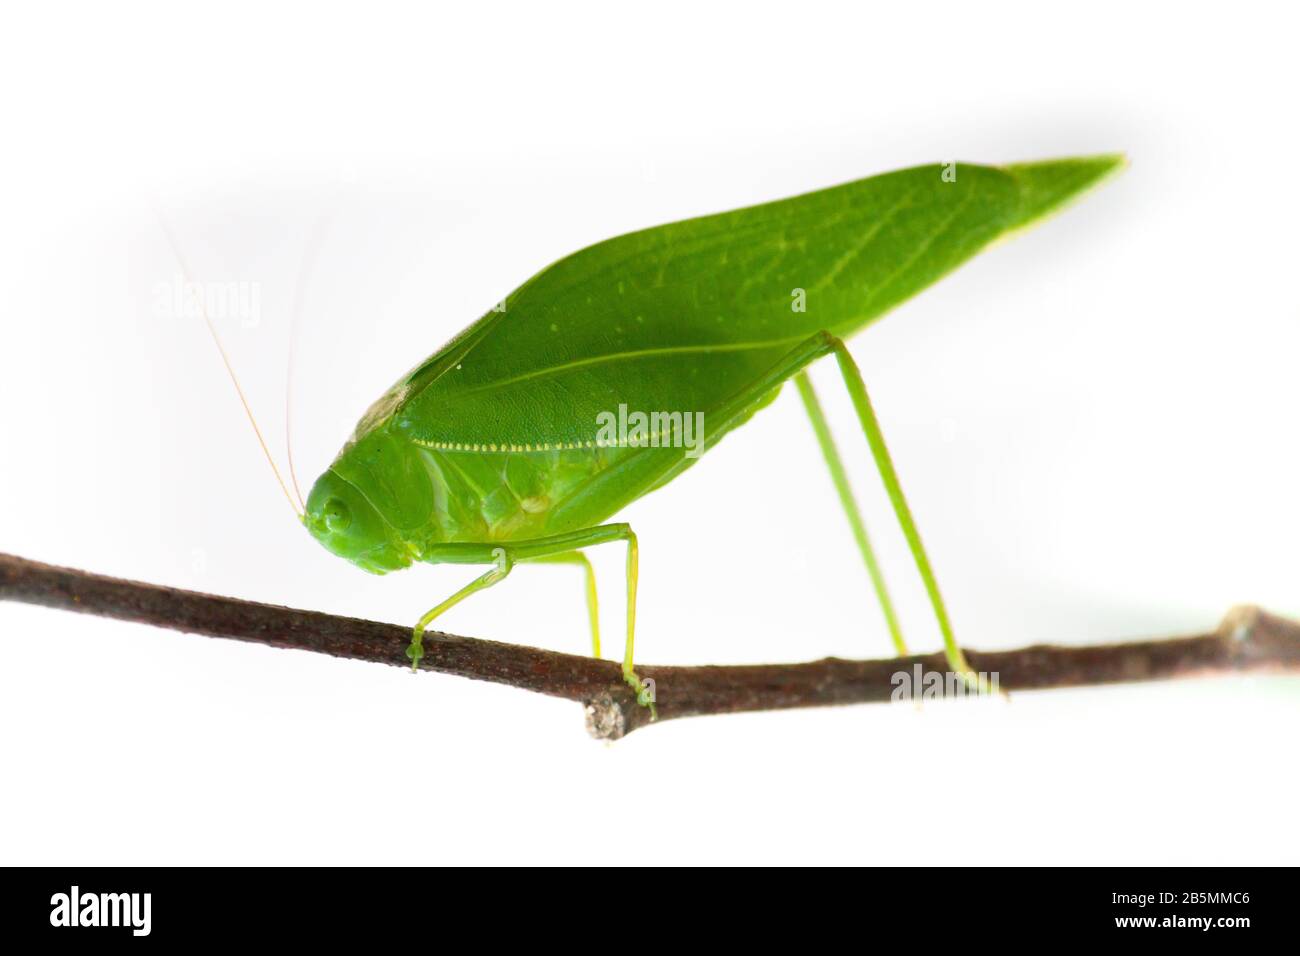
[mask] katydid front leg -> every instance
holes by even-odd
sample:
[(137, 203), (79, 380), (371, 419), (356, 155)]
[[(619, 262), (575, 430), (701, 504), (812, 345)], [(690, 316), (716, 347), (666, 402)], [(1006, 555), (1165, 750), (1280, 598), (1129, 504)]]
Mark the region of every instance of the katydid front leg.
[(412, 670), (417, 672), (419, 663), (423, 656), (422, 638), (429, 624), (443, 613), (472, 594), (490, 587), (507, 577), (513, 567), (514, 562), (505, 548), (497, 547), (493, 549), (494, 567), (438, 605), (421, 617), (414, 627), (412, 639), (407, 651), (407, 656), (412, 662)]
[(415, 628), (412, 643), (407, 652), (416, 666), (422, 654), (422, 636), (429, 623), (439, 615), (471, 594), (496, 584), (508, 574), (515, 563), (552, 559), (583, 548), (616, 541), (623, 541), (627, 547), (626, 575), (627, 585), (627, 629), (622, 670), (624, 679), (637, 695), (638, 704), (649, 707), (653, 720), (657, 715), (653, 686), (640, 679), (634, 668), (634, 643), (638, 573), (638, 549), (636, 536), (628, 524), (616, 523), (532, 539), (498, 543), (457, 543), (435, 546), (426, 558), (434, 562), (478, 564), (493, 562), (496, 566), (423, 616)]

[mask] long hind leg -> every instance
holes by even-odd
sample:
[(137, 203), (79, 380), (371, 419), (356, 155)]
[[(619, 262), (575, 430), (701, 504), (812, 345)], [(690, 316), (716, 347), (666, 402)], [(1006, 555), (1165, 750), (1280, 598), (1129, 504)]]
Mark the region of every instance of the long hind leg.
[(860, 370), (843, 341), (832, 336), (830, 344), (874, 459), (876, 466), (925, 588), (941, 631), (950, 666), (972, 687), (983, 690), (982, 681), (974, 672), (954, 636), (951, 622), (930, 561), (903, 490), (872, 405)]
[(706, 419), (705, 444), (710, 445), (738, 422), (743, 420), (764, 402), (774, 389), (798, 374), (818, 358), (834, 354), (884, 486), (924, 585), (940, 627), (949, 664), (968, 683), (974, 685), (979, 681), (955, 639), (948, 614), (937, 584), (930, 560), (925, 550), (868, 396), (860, 371), (844, 343), (829, 331), (823, 331), (814, 335), (793, 349), (760, 379), (727, 402)]
[(803, 371), (795, 375), (795, 381), (826, 463), (846, 517), (868, 572), (869, 577), (887, 623), (891, 638), (898, 655), (905, 656), (908, 652), (897, 616), (861, 514), (821, 405), (807, 372)]

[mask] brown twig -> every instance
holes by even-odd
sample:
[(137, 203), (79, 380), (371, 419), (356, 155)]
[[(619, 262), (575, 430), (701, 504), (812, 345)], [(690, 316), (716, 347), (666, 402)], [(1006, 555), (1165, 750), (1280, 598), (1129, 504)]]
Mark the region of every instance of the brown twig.
[[(405, 651), (411, 631), (406, 627), (246, 601), (101, 576), (0, 554), (0, 599), (139, 622), (181, 631), (408, 667)], [(998, 675), (1000, 687), (1008, 691), (1058, 688), (1241, 672), (1300, 672), (1300, 625), (1249, 606), (1232, 610), (1215, 632), (1186, 637), (1078, 647), (1039, 645), (1010, 651), (966, 653), (975, 670)], [(824, 659), (807, 663), (695, 667), (643, 666), (637, 671), (655, 684), (659, 721), (688, 716), (892, 700), (898, 673), (933, 675), (951, 690), (942, 654), (880, 660)], [(616, 663), (529, 647), (430, 632), (421, 669), (495, 682), (584, 703), (589, 731), (598, 738), (616, 739), (650, 722), (649, 711), (637, 704)]]

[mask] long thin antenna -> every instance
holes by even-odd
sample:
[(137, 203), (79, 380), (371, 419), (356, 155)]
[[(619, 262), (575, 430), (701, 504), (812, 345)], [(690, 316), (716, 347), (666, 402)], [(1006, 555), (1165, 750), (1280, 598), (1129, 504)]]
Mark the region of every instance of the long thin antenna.
[[(199, 305), (199, 310), (220, 356), (262, 450), (273, 472), (280, 487), (296, 516), (301, 517), (302, 513), (296, 505), (275, 463), (231, 363), (227, 353), (213, 323), (207, 314), (202, 295), (196, 296)], [(163, 216), (158, 212), (158, 221), (180, 268), (187, 285), (196, 288), (185, 260), (174, 237)]]
[(314, 270), (331, 217), (328, 213), (319, 220), (306, 248), (301, 262), (294, 294), (291, 319), (289, 351), (286, 375), (285, 398), (285, 435), (288, 467), (293, 488), (305, 512), (305, 507), (296, 475), (293, 453), (292, 434), (292, 406), (293, 384), (297, 338), (306, 286)]

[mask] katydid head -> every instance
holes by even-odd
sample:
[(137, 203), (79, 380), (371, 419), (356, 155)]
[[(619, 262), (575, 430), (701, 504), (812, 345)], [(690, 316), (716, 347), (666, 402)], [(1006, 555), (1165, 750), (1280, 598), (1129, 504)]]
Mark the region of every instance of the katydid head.
[(408, 567), (412, 559), (410, 552), (398, 541), (390, 524), (354, 485), (330, 469), (318, 479), (308, 496), (302, 521), (312, 535), (328, 550), (369, 572), (379, 574)]
[(434, 488), (420, 449), (389, 427), (388, 419), (363, 420), (354, 434), (308, 495), (303, 523), (327, 549), (370, 572), (380, 574), (408, 567), (422, 553), (417, 544), (436, 540), (429, 520), (436, 510)]

